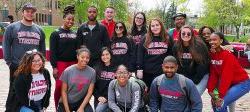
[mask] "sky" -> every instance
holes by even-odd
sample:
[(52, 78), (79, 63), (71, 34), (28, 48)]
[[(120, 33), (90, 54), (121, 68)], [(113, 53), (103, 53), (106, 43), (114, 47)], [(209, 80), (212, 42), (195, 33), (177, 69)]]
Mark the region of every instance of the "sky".
[[(189, 0), (189, 3), (187, 5), (188, 9), (189, 9), (191, 14), (196, 14), (200, 15), (202, 10), (203, 0)], [(157, 6), (157, 1), (158, 1), (158, 3), (162, 0), (141, 0), (140, 1), (142, 4), (143, 9), (148, 10)]]

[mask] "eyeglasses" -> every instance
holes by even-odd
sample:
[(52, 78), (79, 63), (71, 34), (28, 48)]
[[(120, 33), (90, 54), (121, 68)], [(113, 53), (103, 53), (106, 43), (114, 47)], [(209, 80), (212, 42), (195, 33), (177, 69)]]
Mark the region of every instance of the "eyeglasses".
[(34, 50), (26, 51), (26, 55), (27, 54), (37, 53), (38, 52), (37, 49), (32, 49)]
[(143, 20), (145, 18), (141, 17), (134, 17), (137, 19)]
[(183, 36), (187, 36), (185, 35), (190, 36), (191, 36), (191, 33), (189, 32), (185, 33), (187, 32), (184, 32), (180, 34)]
[(119, 29), (123, 29), (123, 26), (117, 26), (114, 28)]
[(128, 77), (128, 72), (118, 72), (116, 73), (117, 77), (121, 78)]

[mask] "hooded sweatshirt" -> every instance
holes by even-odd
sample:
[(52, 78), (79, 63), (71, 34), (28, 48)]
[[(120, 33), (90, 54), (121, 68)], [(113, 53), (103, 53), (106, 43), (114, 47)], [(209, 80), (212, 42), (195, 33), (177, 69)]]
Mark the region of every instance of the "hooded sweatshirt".
[(115, 79), (110, 82), (108, 92), (108, 102), (109, 108), (115, 112), (122, 112), (122, 111), (118, 106), (118, 105), (122, 105), (124, 107), (126, 106), (127, 109), (131, 109), (126, 111), (133, 112), (138, 112), (139, 108), (142, 108), (143, 106), (143, 101), (141, 101), (141, 90), (139, 84), (135, 82), (130, 79), (126, 85), (125, 87), (122, 87), (118, 84), (117, 79)]

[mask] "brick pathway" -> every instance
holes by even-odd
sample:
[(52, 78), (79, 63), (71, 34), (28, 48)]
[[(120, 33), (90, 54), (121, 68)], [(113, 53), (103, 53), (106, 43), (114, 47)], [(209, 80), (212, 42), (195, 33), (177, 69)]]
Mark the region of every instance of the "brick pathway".
[[(9, 81), (9, 71), (7, 66), (3, 60), (4, 59), (0, 59), (0, 112), (4, 112), (5, 108), (5, 104), (8, 92), (8, 88), (9, 84), (8, 79)], [(236, 108), (236, 112), (250, 112), (250, 93), (248, 93), (237, 101)], [(203, 112), (211, 112), (210, 97), (207, 93), (206, 91), (202, 96), (203, 104)], [(53, 112), (55, 111), (54, 106), (53, 96), (54, 86), (54, 81), (52, 78), (52, 94), (50, 103), (51, 102), (47, 110), (47, 112)], [(48, 62), (46, 65), (47, 70), (48, 68), (51, 73), (52, 69), (52, 68), (50, 64)], [(249, 74), (250, 72), (250, 70), (246, 70), (248, 71)], [(93, 99), (90, 101), (93, 102)]]

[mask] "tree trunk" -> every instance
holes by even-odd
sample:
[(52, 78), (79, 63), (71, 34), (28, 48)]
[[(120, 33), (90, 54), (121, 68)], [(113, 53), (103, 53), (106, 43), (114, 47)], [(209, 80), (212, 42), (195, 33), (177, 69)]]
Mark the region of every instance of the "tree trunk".
[(239, 39), (239, 26), (235, 26), (236, 30), (236, 39)]

